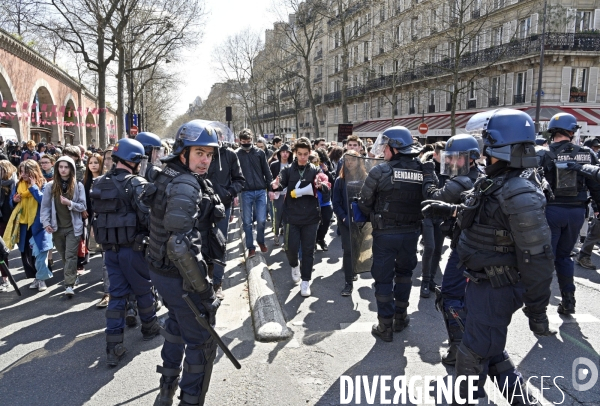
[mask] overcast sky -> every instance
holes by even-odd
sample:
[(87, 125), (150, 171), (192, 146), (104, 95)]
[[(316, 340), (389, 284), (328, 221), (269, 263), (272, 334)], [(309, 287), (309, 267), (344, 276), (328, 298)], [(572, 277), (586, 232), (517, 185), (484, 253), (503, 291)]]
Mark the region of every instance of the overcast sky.
[(212, 84), (221, 80), (214, 64), (210, 62), (210, 56), (214, 48), (221, 43), (229, 36), (249, 26), (253, 29), (261, 30), (264, 41), (264, 30), (272, 27), (275, 18), (270, 12), (273, 0), (206, 0), (207, 9), (209, 16), (204, 32), (202, 43), (195, 49), (187, 53), (186, 62), (177, 67), (183, 78), (184, 84), (180, 89), (179, 102), (174, 106), (173, 117), (184, 113), (187, 109), (189, 104), (198, 96), (206, 100)]

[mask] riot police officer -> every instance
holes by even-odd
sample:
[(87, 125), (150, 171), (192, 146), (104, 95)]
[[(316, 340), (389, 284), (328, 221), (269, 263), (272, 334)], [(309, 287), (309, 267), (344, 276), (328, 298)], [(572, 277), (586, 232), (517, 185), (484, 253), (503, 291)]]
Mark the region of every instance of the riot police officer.
[(215, 315), (220, 304), (209, 278), (207, 261), (211, 258), (221, 258), (223, 253), (214, 251), (221, 242), (214, 241), (213, 237), (222, 235), (215, 225), (224, 217), (224, 207), (206, 178), (211, 161), (219, 145), (214, 129), (200, 120), (194, 120), (179, 127), (172, 154), (162, 159), (166, 166), (162, 169), (155, 166), (149, 177), (153, 185), (148, 188), (143, 198), (151, 207), (149, 247), (146, 258), (150, 265), (152, 281), (162, 296), (169, 311), (164, 331), (165, 340), (161, 354), (164, 363), (156, 369), (161, 375), (160, 390), (154, 405), (171, 405), (178, 385), (181, 391), (180, 405), (203, 405), (208, 388), (216, 352), (216, 343), (207, 330), (198, 324), (191, 309), (182, 298), (186, 292), (200, 312), (204, 313), (211, 325), (215, 325)]
[[(415, 144), (409, 130), (401, 126), (397, 126), (385, 130), (374, 144), (371, 152), (377, 156), (384, 155), (385, 162), (371, 168), (362, 188), (358, 204), (361, 211), (370, 218), (373, 228), (373, 260), (371, 272), (375, 282), (375, 293), (379, 323), (373, 326), (372, 334), (387, 342), (393, 341), (393, 331), (400, 332), (410, 323), (407, 311), (412, 281), (412, 273), (417, 263), (417, 246), (422, 217), (420, 208), (428, 184), (424, 183), (423, 165), (416, 157), (421, 149), (419, 145)], [(433, 173), (433, 162), (427, 172), (431, 177)]]
[[(440, 173), (447, 178), (440, 188), (431, 187), (427, 192), (427, 198), (453, 204), (461, 204), (461, 195), (472, 188), (475, 182), (481, 174), (480, 170), (475, 161), (480, 158), (479, 144), (472, 135), (463, 134), (451, 137), (446, 143), (445, 150), (441, 152), (440, 167)], [(466, 279), (463, 275), (464, 268), (459, 265), (459, 260), (455, 240), (451, 244), (452, 250), (448, 259), (440, 288), (436, 290), (436, 308), (442, 312), (449, 337), (450, 346), (447, 353), (442, 357), (442, 362), (447, 365), (454, 365), (456, 360), (456, 352), (462, 338), (462, 330), (466, 321), (466, 314), (464, 310), (464, 294), (466, 287)], [(441, 228), (443, 233), (452, 238), (454, 229), (459, 230), (452, 218), (443, 222)]]
[[(466, 267), (465, 275), (469, 278), (465, 295), (465, 306), (468, 313), (463, 337), (458, 349), (456, 360), (456, 377), (476, 376), (478, 387), (474, 398), (483, 397), (486, 375), (494, 378), (500, 389), (511, 405), (538, 404), (528, 392), (522, 376), (517, 370), (505, 349), (507, 332), (513, 313), (525, 304), (524, 312), (529, 318), (530, 329), (537, 335), (551, 335), (546, 309), (549, 302), (553, 260), (550, 229), (544, 215), (545, 201), (543, 182), (537, 171), (534, 124), (530, 116), (520, 110), (500, 109), (478, 114), (471, 118), (471, 122), (482, 123), (484, 146), (488, 164), (485, 170), (487, 176), (478, 180), (463, 207), (439, 202), (429, 202), (423, 209), (424, 216), (440, 216), (448, 218), (457, 214), (461, 230), (457, 249), (460, 260)], [(465, 379), (458, 389), (463, 401), (468, 395), (468, 385)], [(476, 129), (467, 124), (467, 130)], [(457, 398), (453, 404), (460, 404)]]
[(123, 344), (123, 331), (125, 323), (126, 298), (133, 293), (139, 304), (139, 312), (142, 323), (141, 330), (144, 340), (149, 340), (159, 334), (160, 326), (157, 321), (154, 299), (148, 266), (144, 259), (145, 244), (143, 240), (148, 234), (149, 208), (138, 199), (147, 184), (145, 179), (137, 175), (144, 152), (143, 146), (135, 140), (125, 138), (118, 141), (113, 150), (112, 158), (116, 164), (111, 171), (96, 180), (90, 193), (95, 214), (94, 227), (94, 236), (105, 252), (104, 259), (110, 283), (110, 301), (106, 312), (107, 324), (106, 330), (107, 352), (107, 365), (116, 366), (126, 350)]
[(562, 298), (557, 311), (562, 314), (571, 314), (575, 312), (574, 264), (571, 257), (571, 253), (579, 237), (579, 233), (585, 219), (586, 208), (588, 201), (588, 191), (597, 206), (600, 202), (600, 184), (593, 179), (587, 178), (576, 171), (570, 170), (569, 163), (598, 165), (598, 160), (595, 155), (590, 149), (573, 144), (572, 140), (575, 133), (579, 128), (575, 117), (567, 113), (559, 113), (552, 117), (548, 126), (553, 141), (547, 151), (540, 151), (540, 164), (556, 198), (549, 201), (546, 210), (546, 215), (552, 234), (552, 246), (555, 257), (554, 263)]
[(144, 146), (145, 154), (148, 159), (145, 159), (146, 163), (141, 170), (142, 175), (146, 178), (151, 169), (151, 167), (158, 164), (160, 167), (160, 158), (162, 157), (164, 149), (162, 145), (161, 140), (159, 136), (153, 133), (149, 132), (142, 132), (135, 136), (135, 140), (140, 142)]

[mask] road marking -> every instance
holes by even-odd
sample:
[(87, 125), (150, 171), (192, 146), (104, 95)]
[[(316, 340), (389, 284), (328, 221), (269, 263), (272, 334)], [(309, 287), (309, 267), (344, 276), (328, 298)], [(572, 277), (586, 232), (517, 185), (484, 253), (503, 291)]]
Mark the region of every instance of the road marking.
[(593, 323), (600, 322), (599, 319), (590, 314), (573, 314), (569, 317), (564, 317), (564, 318), (559, 315), (550, 315), (549, 318), (550, 323), (556, 324), (579, 323)]

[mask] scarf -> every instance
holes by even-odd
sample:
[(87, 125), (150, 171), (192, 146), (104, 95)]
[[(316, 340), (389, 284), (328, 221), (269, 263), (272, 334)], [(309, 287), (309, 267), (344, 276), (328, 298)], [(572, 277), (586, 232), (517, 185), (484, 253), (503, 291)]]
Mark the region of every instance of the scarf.
[(15, 209), (20, 206), (21, 209), (20, 224), (27, 224), (29, 228), (33, 223), (35, 219), (37, 211), (38, 206), (38, 202), (34, 199), (32, 195), (29, 191), (29, 186), (27, 182), (23, 181), (19, 181), (17, 188), (17, 192), (21, 197), (21, 201)]
[(53, 168), (48, 171), (47, 172), (43, 170), (42, 169), (42, 173), (47, 182), (53, 180), (54, 172), (54, 168)]

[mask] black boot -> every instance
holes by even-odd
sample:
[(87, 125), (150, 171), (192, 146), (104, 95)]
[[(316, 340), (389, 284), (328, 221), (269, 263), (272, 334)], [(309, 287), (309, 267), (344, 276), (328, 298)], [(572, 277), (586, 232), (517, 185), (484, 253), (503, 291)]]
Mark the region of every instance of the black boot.
[(462, 332), (458, 325), (448, 325), (449, 343), (450, 345), (446, 354), (442, 356), (442, 363), (445, 365), (454, 366), (456, 362), (457, 350), (462, 340)]
[(161, 328), (157, 318), (154, 318), (154, 320), (148, 323), (146, 323), (142, 322), (142, 326), (141, 330), (143, 337), (143, 341), (148, 341), (160, 334)]
[(430, 288), (430, 282), (428, 281), (423, 280), (421, 284), (420, 292), (420, 296), (423, 298), (429, 298), (431, 293)]
[(179, 406), (199, 406), (200, 402), (200, 396), (196, 396), (188, 395), (187, 393), (181, 392), (181, 394), (179, 398), (181, 400), (179, 404)]
[(160, 389), (159, 393), (155, 399), (154, 406), (171, 406), (173, 403), (173, 399), (178, 388), (179, 378), (179, 374), (182, 369), (175, 369), (158, 366), (156, 371), (163, 374), (160, 380)]
[(386, 342), (393, 342), (393, 333), (392, 329), (393, 319), (391, 318), (384, 318), (378, 317), (379, 323), (372, 326), (372, 334), (376, 337), (380, 338)]
[(575, 313), (575, 292), (561, 292), (562, 296), (562, 300), (559, 304), (557, 309), (558, 313), (567, 315)]
[(400, 332), (406, 328), (409, 325), (410, 319), (408, 315), (406, 310), (405, 309), (403, 313), (397, 313), (394, 315), (393, 324), (393, 331), (396, 332)]
[(120, 360), (127, 350), (122, 343), (123, 335), (106, 335), (107, 346), (106, 350), (107, 354), (107, 359), (106, 361), (107, 365), (112, 367), (117, 366)]

